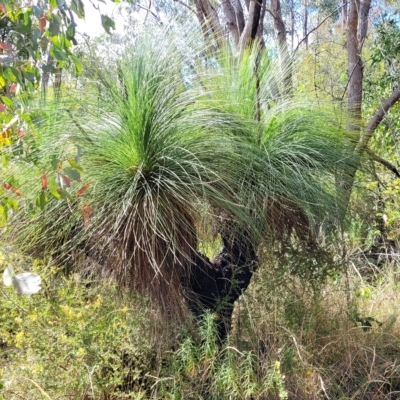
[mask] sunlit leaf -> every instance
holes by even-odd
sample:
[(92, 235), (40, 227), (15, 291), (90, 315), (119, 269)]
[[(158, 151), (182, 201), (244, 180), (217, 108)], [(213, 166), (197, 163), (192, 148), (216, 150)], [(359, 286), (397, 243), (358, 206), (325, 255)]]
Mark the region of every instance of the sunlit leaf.
[(61, 61), (65, 61), (67, 59), (67, 55), (63, 49), (57, 46), (53, 45), (51, 48), (50, 52), (52, 56), (56, 59)]
[(46, 194), (42, 191), (38, 198), (36, 200), (36, 205), (42, 210), (44, 209), (48, 201)]
[(1, 100), (6, 106), (11, 108), (13, 105), (13, 101), (9, 98), (5, 96), (0, 96)]
[(78, 57), (77, 58), (74, 54), (70, 54), (70, 56), (74, 63), (77, 75), (79, 75), (82, 71), (83, 67), (81, 62)]
[(107, 16), (102, 14), (101, 17), (101, 22), (103, 27), (108, 34), (111, 34), (111, 29), (115, 30), (115, 23), (111, 18)]
[(79, 181), (80, 179), (80, 174), (77, 170), (70, 168), (67, 167), (63, 169), (65, 175), (72, 180)]
[(71, 5), (71, 10), (74, 11), (78, 18), (83, 19), (85, 18), (85, 14), (84, 5), (82, 1), (83, 0), (72, 0)]

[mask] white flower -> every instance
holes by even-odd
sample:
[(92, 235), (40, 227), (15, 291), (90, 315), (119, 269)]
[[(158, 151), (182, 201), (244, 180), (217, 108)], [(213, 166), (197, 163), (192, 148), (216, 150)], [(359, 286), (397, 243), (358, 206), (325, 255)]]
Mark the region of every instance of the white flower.
[(27, 272), (20, 273), (14, 276), (14, 269), (10, 264), (5, 270), (3, 274), (3, 281), (5, 286), (9, 286), (13, 285), (19, 294), (23, 294), (30, 295), (39, 292), (41, 289), (41, 277), (38, 275), (33, 273)]

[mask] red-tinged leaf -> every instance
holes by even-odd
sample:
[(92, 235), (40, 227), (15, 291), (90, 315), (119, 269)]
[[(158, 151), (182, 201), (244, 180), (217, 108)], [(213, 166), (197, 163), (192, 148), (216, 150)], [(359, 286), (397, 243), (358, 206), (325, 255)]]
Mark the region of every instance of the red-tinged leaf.
[(18, 189), (13, 187), (12, 186), (11, 191), (17, 195), (17, 196), (21, 196), (22, 194), (22, 192)]
[(80, 188), (77, 193), (77, 195), (78, 197), (82, 195), (83, 195), (90, 185), (90, 182), (88, 182)]
[(6, 110), (6, 106), (4, 104), (0, 103), (0, 112), (5, 112)]
[(12, 48), (13, 47), (9, 44), (4, 42), (0, 42), (0, 49), (7, 50), (11, 50)]
[(46, 190), (48, 185), (48, 182), (47, 177), (45, 172), (43, 172), (42, 175), (42, 180), (41, 182), (42, 186), (42, 190)]
[(18, 196), (21, 196), (22, 194), (20, 190), (12, 186), (10, 183), (6, 182), (4, 183), (2, 184), (4, 185), (2, 185), (4, 189), (9, 190)]
[(71, 183), (71, 179), (65, 175), (61, 174), (60, 174), (66, 186), (66, 187), (70, 187)]
[(0, 4), (0, 11), (5, 14), (7, 13), (6, 7), (2, 4)]
[(44, 32), (46, 29), (47, 18), (45, 14), (43, 13), (42, 13), (39, 18), (39, 27), (40, 31)]
[(92, 211), (92, 207), (87, 205), (82, 207), (82, 213), (84, 221), (85, 226), (88, 226), (90, 223), (90, 215)]

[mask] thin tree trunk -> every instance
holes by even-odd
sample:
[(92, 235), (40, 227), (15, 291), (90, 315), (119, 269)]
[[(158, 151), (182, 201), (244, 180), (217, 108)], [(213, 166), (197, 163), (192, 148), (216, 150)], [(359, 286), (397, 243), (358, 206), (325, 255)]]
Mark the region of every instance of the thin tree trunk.
[[(337, 183), (338, 195), (340, 203), (339, 220), (343, 222), (348, 207), (356, 173), (360, 164), (360, 158), (361, 152), (357, 143), (362, 140), (361, 132), (362, 126), (362, 111), (363, 79), (363, 67), (362, 52), (363, 46), (368, 30), (368, 16), (371, 5), (371, 0), (353, 0), (350, 4), (347, 16), (347, 42), (348, 64), (348, 101), (347, 110), (348, 120), (347, 129), (352, 135), (352, 143), (349, 143), (350, 148), (350, 152), (353, 152), (353, 161), (351, 165), (340, 168), (337, 179)], [(362, 144), (360, 149), (366, 147)]]
[(57, 68), (57, 72), (54, 75), (54, 86), (53, 84), (54, 92), (54, 96), (56, 100), (59, 100), (61, 96), (61, 92), (62, 76), (62, 68)]
[(292, 77), (290, 65), (291, 63), (288, 48), (286, 36), (286, 30), (282, 15), (281, 5), (280, 0), (271, 0), (271, 12), (273, 17), (274, 23), (274, 28), (278, 44), (281, 68), (283, 72), (284, 76), (283, 78), (285, 87), (284, 89), (286, 94), (292, 93)]
[(343, 27), (346, 27), (347, 23), (348, 7), (348, 2), (347, 0), (343, 0), (342, 13), (341, 12), (342, 18), (342, 23)]
[(50, 78), (50, 70), (54, 63), (54, 60), (52, 56), (48, 53), (46, 65), (46, 69), (42, 76), (41, 89), (42, 98), (45, 100), (47, 95), (47, 91)]
[(304, 15), (303, 32), (303, 36), (305, 39), (305, 43), (307, 51), (308, 49), (308, 0), (305, 0), (304, 3)]

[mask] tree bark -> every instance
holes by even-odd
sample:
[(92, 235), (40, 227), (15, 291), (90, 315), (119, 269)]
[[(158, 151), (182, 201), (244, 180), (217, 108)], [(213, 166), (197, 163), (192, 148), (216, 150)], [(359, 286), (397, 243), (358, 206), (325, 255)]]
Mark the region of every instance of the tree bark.
[(292, 85), (291, 62), (288, 49), (286, 34), (286, 30), (282, 15), (281, 5), (280, 0), (271, 0), (271, 13), (273, 17), (274, 23), (274, 28), (277, 40), (278, 45), (281, 68), (283, 72), (283, 77), (285, 94), (290, 94), (292, 91)]
[(240, 1), (236, 0), (233, 1), (227, 0), (222, 1), (222, 6), (226, 20), (227, 25), (234, 44), (236, 48), (239, 48), (240, 38), (245, 26), (245, 22), (244, 18), (243, 11)]
[(356, 147), (356, 153), (361, 154), (366, 147), (373, 134), (379, 125), (382, 121), (385, 115), (393, 105), (397, 103), (400, 99), (400, 84), (392, 93), (388, 99), (382, 103), (380, 107), (376, 112), (372, 118), (361, 136), (359, 141)]
[(242, 51), (247, 47), (253, 43), (257, 36), (259, 26), (262, 14), (263, 3), (265, 3), (265, 0), (250, 0), (249, 9), (249, 15), (240, 39), (240, 48)]
[(223, 0), (222, 2), (222, 6), (226, 20), (227, 25), (233, 41), (236, 47), (238, 47), (240, 38), (240, 33), (239, 28), (237, 22), (236, 14), (233, 6), (230, 0)]
[(208, 28), (211, 30), (219, 48), (223, 48), (226, 43), (222, 27), (219, 20), (218, 13), (208, 0), (194, 0), (195, 5), (196, 9), (196, 14), (202, 26), (206, 36), (209, 36), (205, 30)]
[(355, 176), (360, 164), (360, 146), (364, 147), (361, 143), (362, 114), (363, 76), (363, 65), (362, 54), (363, 46), (368, 30), (368, 16), (371, 5), (371, 0), (353, 0), (350, 4), (347, 16), (347, 43), (348, 65), (348, 98), (347, 111), (348, 119), (347, 130), (352, 134), (353, 140), (349, 143), (350, 149), (350, 153), (353, 152), (353, 162), (349, 165), (339, 168), (337, 183), (338, 195), (340, 203), (340, 210), (338, 214), (339, 220), (343, 221), (347, 211), (354, 182)]
[(342, 19), (342, 23), (343, 27), (346, 27), (347, 22), (348, 8), (348, 2), (347, 0), (343, 0), (342, 5), (342, 14), (341, 12)]
[(304, 15), (303, 32), (303, 36), (305, 39), (306, 50), (307, 48), (308, 50), (308, 0), (305, 0), (304, 3)]

